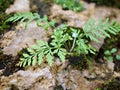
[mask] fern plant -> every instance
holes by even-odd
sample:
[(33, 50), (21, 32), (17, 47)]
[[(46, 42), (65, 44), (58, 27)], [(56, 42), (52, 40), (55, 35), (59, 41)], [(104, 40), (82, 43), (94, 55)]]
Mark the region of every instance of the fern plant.
[(79, 0), (55, 0), (56, 3), (61, 5), (63, 8), (63, 9), (67, 9), (75, 11), (75, 12), (79, 12), (84, 10), (85, 9), (82, 4), (81, 4)]
[[(52, 39), (51, 43), (44, 42), (40, 40), (37, 41), (38, 45), (37, 47), (37, 45), (33, 45), (32, 47), (27, 49), (27, 52), (28, 50), (29, 54), (24, 53), (23, 56), (24, 57), (19, 60), (21, 60), (20, 62), (20, 66), (30, 65), (32, 65), (30, 64), (35, 65), (37, 61), (39, 65), (40, 64), (43, 62), (43, 59), (47, 59), (46, 60), (50, 66), (52, 65), (53, 61), (53, 55), (57, 55), (63, 62), (65, 59), (65, 57), (67, 53), (67, 51), (63, 48), (62, 47), (68, 38), (66, 37), (68, 37), (66, 33), (66, 35), (63, 35), (63, 31), (58, 30), (60, 29), (55, 29), (57, 30), (54, 30), (52, 37), (53, 41)], [(65, 38), (67, 39), (64, 39)]]
[(38, 41), (38, 46), (33, 46), (32, 48), (28, 48), (28, 50), (29, 54), (23, 54), (23, 58), (21, 58), (20, 66), (31, 65), (31, 64), (34, 65), (38, 62), (38, 64), (41, 64), (43, 62), (43, 58), (44, 60), (45, 58), (49, 65), (52, 65), (53, 61), (53, 56), (57, 56), (63, 61), (65, 60), (66, 56), (74, 55), (78, 55), (82, 54), (86, 55), (90, 53), (95, 54), (96, 50), (88, 43), (91, 41), (99, 42), (99, 40), (95, 37), (99, 37), (103, 38), (107, 36), (108, 37), (110, 37), (110, 34), (117, 34), (120, 30), (120, 25), (114, 21), (109, 24), (107, 18), (104, 23), (102, 20), (99, 20), (98, 24), (95, 24), (95, 21), (93, 19), (89, 21), (83, 26), (83, 29), (71, 27), (69, 27), (66, 25), (62, 25), (61, 27), (57, 28), (55, 28), (51, 37), (52, 40), (49, 43), (41, 41)]
[(39, 17), (41, 16), (37, 13), (28, 12), (26, 13), (19, 13), (13, 14), (15, 15), (6, 20), (6, 22), (13, 22), (13, 23), (20, 20), (19, 24), (20, 23), (21, 23), (25, 21), (27, 21), (25, 25), (25, 27), (27, 27), (29, 23), (30, 23), (35, 20), (36, 20), (36, 22), (37, 26), (41, 26), (45, 28), (47, 31), (49, 27), (54, 27), (55, 21), (55, 20), (50, 21), (49, 23), (48, 18), (49, 17), (45, 16), (42, 18)]
[(51, 22), (48, 22), (48, 18), (45, 16), (44, 18), (40, 18), (40, 16), (36, 13), (17, 13), (12, 17), (7, 20), (8, 22), (10, 21), (15, 22), (19, 20), (20, 20), (20, 23), (26, 20), (27, 20), (26, 26), (31, 22), (34, 20), (36, 20), (36, 24), (39, 26), (43, 26), (46, 30), (47, 29), (51, 26), (54, 27), (53, 33), (52, 32), (51, 39), (49, 42), (44, 42), (40, 40), (37, 41), (38, 45), (34, 45), (30, 48), (27, 49), (28, 53), (23, 53), (23, 57), (21, 58), (20, 59), (20, 66), (33, 65), (38, 64), (36, 63), (41, 64), (45, 58), (49, 65), (52, 65), (53, 61), (53, 56), (57, 56), (59, 57), (61, 61), (65, 61), (66, 56), (71, 56), (78, 55), (78, 56), (82, 54), (84, 55), (88, 55), (90, 53), (95, 54), (96, 50), (91, 46), (89, 42), (92, 41), (99, 42), (98, 38), (100, 37), (101, 38), (109, 37), (109, 39), (111, 34), (115, 35), (120, 32), (120, 26), (117, 22), (113, 21), (110, 23), (107, 22), (110, 20), (106, 19), (104, 22), (102, 19), (99, 20), (97, 24), (96, 24), (94, 19), (87, 21), (83, 27), (84, 28), (78, 28), (70, 27), (66, 25), (61, 25), (60, 27), (56, 27), (56, 29), (54, 26), (55, 22), (53, 19)]

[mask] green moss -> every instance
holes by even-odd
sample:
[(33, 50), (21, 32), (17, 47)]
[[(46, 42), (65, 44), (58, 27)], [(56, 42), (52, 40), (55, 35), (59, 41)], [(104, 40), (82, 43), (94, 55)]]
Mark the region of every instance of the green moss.
[(0, 34), (2, 34), (4, 30), (10, 28), (10, 25), (9, 24), (5, 22), (7, 18), (11, 17), (9, 16), (11, 15), (7, 15), (5, 12), (5, 10), (15, 1), (13, 0), (0, 0)]
[(0, 36), (4, 31), (9, 29), (11, 24), (5, 21), (12, 15), (8, 15), (4, 13), (0, 14)]
[(120, 8), (120, 1), (118, 0), (85, 0), (89, 2), (94, 2), (98, 5), (113, 6)]
[(63, 8), (63, 9), (68, 10), (66, 9), (72, 10), (76, 12), (79, 12), (84, 10), (85, 9), (83, 5), (81, 4), (79, 0), (55, 0), (56, 3), (61, 5)]
[(3, 13), (1, 14), (0, 15), (0, 31), (4, 31), (2, 30), (7, 29), (11, 26), (7, 25), (9, 24), (5, 22), (6, 19), (10, 17), (11, 16), (4, 13)]
[(102, 89), (105, 90), (120, 90), (120, 80), (119, 82), (120, 78), (118, 77), (114, 79), (109, 81), (107, 84), (106, 83)]
[(0, 0), (0, 13), (6, 12), (5, 11), (10, 5), (11, 4), (15, 1), (13, 0)]

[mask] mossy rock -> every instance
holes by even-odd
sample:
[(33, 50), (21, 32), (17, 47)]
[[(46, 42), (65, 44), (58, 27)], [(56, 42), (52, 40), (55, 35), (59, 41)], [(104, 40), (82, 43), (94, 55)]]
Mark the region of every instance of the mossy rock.
[(96, 58), (97, 59), (103, 57), (105, 55), (103, 53), (105, 52), (103, 51), (110, 50), (113, 48), (118, 48), (116, 49), (120, 48), (120, 33), (116, 34), (118, 35), (111, 35), (111, 38), (106, 38), (104, 41), (104, 43), (100, 49), (100, 50), (97, 55)]
[(5, 11), (11, 4), (13, 4), (14, 0), (0, 0), (0, 13), (6, 12)]
[(110, 81), (108, 84), (104, 85), (104, 90), (120, 90), (120, 78), (118, 78), (120, 77), (116, 78)]
[(7, 19), (8, 18), (11, 16), (4, 13), (1, 14), (0, 15), (0, 31), (4, 31), (2, 30), (7, 29), (11, 26), (6, 22), (5, 22)]
[(10, 28), (10, 25), (9, 24), (5, 22), (7, 18), (11, 17), (10, 16), (9, 14), (8, 16), (5, 12), (5, 10), (15, 1), (13, 0), (1, 0), (0, 3), (0, 36), (2, 34), (4, 30)]
[(111, 38), (107, 38), (105, 39), (105, 43), (104, 43), (102, 48), (105, 49), (109, 49), (107, 50), (114, 48), (115, 47), (119, 48), (119, 43), (120, 37), (120, 33), (116, 34), (118, 35), (112, 35)]
[(114, 6), (120, 8), (120, 1), (118, 0), (87, 0), (85, 1), (92, 2), (96, 3), (96, 5), (101, 5), (110, 6)]

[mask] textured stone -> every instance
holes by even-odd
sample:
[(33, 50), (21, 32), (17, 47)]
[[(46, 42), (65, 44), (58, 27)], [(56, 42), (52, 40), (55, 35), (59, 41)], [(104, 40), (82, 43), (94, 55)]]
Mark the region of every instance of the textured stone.
[(8, 55), (11, 54), (14, 56), (17, 55), (18, 52), (24, 48), (28, 47), (34, 44), (36, 44), (36, 40), (41, 40), (46, 41), (48, 40), (47, 36), (50, 36), (47, 34), (51, 34), (50, 33), (43, 28), (42, 27), (38, 27), (36, 24), (36, 22), (31, 22), (25, 30), (24, 25), (26, 23), (22, 23), (22, 25), (16, 27), (15, 34), (10, 42), (11, 42), (10, 44), (3, 48), (3, 53)]
[(9, 7), (5, 12), (8, 14), (15, 12), (29, 12), (30, 10), (30, 1), (28, 0), (15, 0), (14, 4)]

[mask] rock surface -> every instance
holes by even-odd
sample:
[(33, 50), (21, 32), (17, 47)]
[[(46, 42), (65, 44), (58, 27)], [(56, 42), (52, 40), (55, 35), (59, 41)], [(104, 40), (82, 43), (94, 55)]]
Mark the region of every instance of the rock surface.
[[(30, 46), (36, 43), (36, 40), (41, 40), (46, 41), (48, 40), (47, 36), (49, 36), (50, 32), (49, 30), (49, 32), (44, 29), (45, 28), (39, 27), (35, 24), (37, 23), (35, 22), (31, 22), (26, 29), (24, 27), (25, 23), (21, 24), (23, 25), (17, 26), (15, 31), (13, 31), (14, 33), (12, 37), (12, 39), (10, 35), (9, 38), (6, 38), (9, 40), (10, 44), (8, 46), (8, 42), (6, 42), (7, 46), (6, 46), (4, 42), (5, 40), (4, 38), (2, 42), (1, 40), (1, 44), (3, 44), (3, 53), (8, 55), (11, 54), (14, 56), (17, 55), (18, 52), (24, 48), (27, 48), (25, 47)], [(5, 34), (5, 37), (8, 33), (9, 34), (9, 32)], [(10, 37), (11, 39), (11, 40), (9, 39)]]
[(14, 4), (12, 5), (5, 11), (7, 14), (19, 12), (29, 12), (30, 10), (30, 1), (28, 0), (15, 0)]
[(70, 65), (65, 69), (65, 68), (59, 70), (59, 68), (62, 68), (62, 65), (58, 64), (58, 60), (56, 61), (52, 67), (51, 67), (44, 63), (40, 66), (28, 67), (24, 70), (17, 71), (17, 72), (12, 75), (5, 77), (6, 76), (1, 76), (0, 79), (0, 90), (14, 90), (16, 86), (17, 89), (15, 90), (26, 90), (24, 89), (31, 90), (58, 90), (60, 89), (58, 88), (63, 88), (59, 90), (91, 90), (96, 88), (94, 87), (98, 87), (96, 86), (103, 83), (106, 81), (110, 80), (110, 79), (119, 75), (117, 72), (109, 71), (111, 69), (107, 68), (106, 69), (106, 65), (101, 65), (97, 64), (93, 66), (95, 67), (92, 66), (92, 68), (87, 70), (87, 69), (82, 71), (75, 69)]
[[(111, 80), (111, 78), (120, 77), (120, 73), (118, 72), (114, 72), (114, 65), (113, 63), (101, 64), (96, 64), (91, 66), (92, 68), (81, 71), (73, 68), (68, 62), (62, 63), (61, 64), (60, 60), (55, 58), (54, 60), (55, 62), (53, 66), (51, 67), (45, 64), (46, 63), (41, 64), (41, 66), (29, 67), (27, 69), (18, 71), (12, 75), (8, 76), (0, 76), (0, 90), (95, 90), (95, 88), (99, 85)], [(48, 32), (44, 30), (45, 29), (41, 27), (37, 27), (35, 22), (31, 22), (26, 29), (24, 27), (24, 23), (16, 27), (17, 28), (13, 31), (7, 32), (3, 37), (0, 42), (2, 48), (4, 53), (9, 55), (10, 53), (14, 56), (23, 48), (27, 47), (33, 44), (36, 44), (35, 40), (38, 39), (46, 41), (48, 40), (48, 37), (51, 33), (51, 31)], [(114, 19), (119, 22), (120, 22), (120, 10), (112, 8), (102, 7), (97, 7), (96, 8), (94, 4), (88, 4), (84, 2), (83, 3), (85, 4), (86, 10), (80, 13), (76, 13), (72, 11), (64, 11), (60, 6), (56, 5), (55, 4), (52, 8), (50, 19), (55, 18), (60, 22), (61, 22), (61, 18), (67, 20), (68, 25), (76, 27), (82, 27), (87, 20), (92, 17), (94, 17), (96, 21), (100, 18), (106, 19), (104, 18), (109, 17), (111, 18), (109, 19)], [(90, 42), (97, 48), (95, 49), (99, 50), (104, 41), (104, 39), (100, 39), (100, 43)], [(18, 12), (15, 10), (11, 11), (5, 11), (9, 13), (14, 12)], [(0, 70), (0, 75), (2, 75), (2, 70)], [(19, 1), (22, 2), (22, 1), (23, 0)]]

